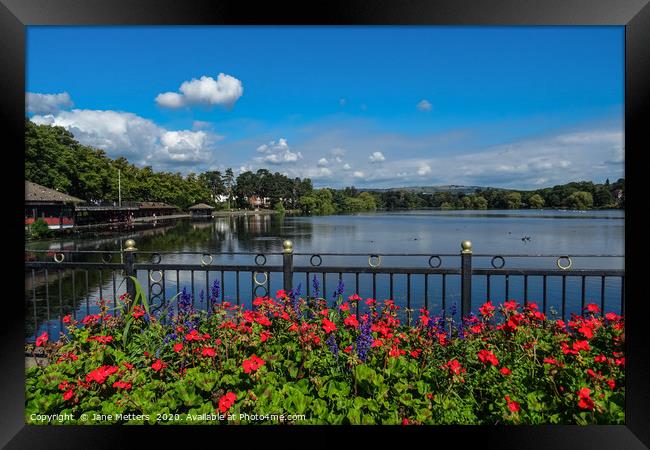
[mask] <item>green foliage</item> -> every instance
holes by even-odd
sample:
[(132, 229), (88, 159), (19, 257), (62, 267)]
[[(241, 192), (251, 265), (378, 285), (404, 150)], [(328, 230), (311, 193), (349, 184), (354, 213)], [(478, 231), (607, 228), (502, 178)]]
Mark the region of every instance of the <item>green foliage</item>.
[[(50, 364), (26, 369), (26, 421), (31, 424), (41, 423), (30, 415), (69, 412), (73, 418), (63, 423), (194, 424), (204, 423), (273, 424), (283, 420), (270, 414), (305, 415), (286, 421), (304, 424), (619, 424), (625, 421), (624, 318), (611, 313), (601, 318), (596, 305), (589, 305), (584, 316), (576, 316), (567, 324), (547, 318), (531, 302), (524, 308), (512, 301), (499, 308), (503, 318), (496, 321), (491, 304), (482, 305), (480, 317), (465, 320), (462, 339), (453, 317), (446, 317), (446, 326), (425, 312), (413, 327), (400, 323), (397, 306), (391, 301), (369, 306), (373, 325), (365, 327), (366, 315), (354, 321), (355, 298), (338, 297), (339, 308), (329, 308), (325, 299), (298, 299), (301, 318), (281, 290), (277, 299), (257, 298), (254, 311), (217, 302), (210, 313), (192, 310), (189, 295), (182, 294), (178, 302), (178, 313), (169, 316), (164, 309), (155, 316), (138, 310), (139, 289), (134, 302), (124, 301), (115, 312), (102, 303), (99, 314), (68, 324), (68, 334), (61, 341), (43, 346)], [(113, 415), (102, 422), (79, 418), (83, 413)], [(218, 419), (204, 415), (231, 414)]]
[(535, 209), (540, 209), (544, 207), (544, 199), (538, 194), (533, 194), (533, 195), (529, 197), (528, 202), (530, 208)]
[(43, 238), (49, 235), (50, 231), (48, 225), (42, 218), (37, 218), (29, 227), (29, 237), (35, 239)]
[(571, 194), (567, 199), (567, 206), (570, 208), (582, 210), (588, 209), (593, 206), (593, 199), (592, 195), (588, 192), (578, 191)]

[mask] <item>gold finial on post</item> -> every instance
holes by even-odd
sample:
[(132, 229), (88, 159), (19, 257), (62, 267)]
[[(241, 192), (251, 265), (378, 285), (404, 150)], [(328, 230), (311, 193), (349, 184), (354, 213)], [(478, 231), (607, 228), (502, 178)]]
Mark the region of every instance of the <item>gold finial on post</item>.
[(135, 248), (135, 242), (133, 239), (129, 239), (125, 241), (125, 243), (126, 247), (124, 251), (134, 251), (138, 250)]
[(283, 243), (283, 253), (293, 253), (293, 244), (291, 240), (285, 240)]
[(461, 242), (461, 253), (466, 254), (471, 254), (472, 252), (472, 245), (471, 241), (467, 240), (465, 240)]

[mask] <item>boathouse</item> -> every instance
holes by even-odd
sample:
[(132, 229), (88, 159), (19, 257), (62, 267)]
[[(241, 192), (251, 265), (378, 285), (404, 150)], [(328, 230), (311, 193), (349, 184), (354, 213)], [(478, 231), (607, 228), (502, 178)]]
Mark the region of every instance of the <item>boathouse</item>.
[(189, 210), (192, 218), (211, 218), (212, 216), (213, 207), (204, 203), (200, 203), (190, 207)]
[(56, 229), (69, 228), (74, 226), (75, 218), (75, 206), (84, 202), (84, 200), (78, 198), (40, 185), (29, 181), (25, 180), (25, 226), (29, 225), (39, 218), (45, 221), (50, 229)]

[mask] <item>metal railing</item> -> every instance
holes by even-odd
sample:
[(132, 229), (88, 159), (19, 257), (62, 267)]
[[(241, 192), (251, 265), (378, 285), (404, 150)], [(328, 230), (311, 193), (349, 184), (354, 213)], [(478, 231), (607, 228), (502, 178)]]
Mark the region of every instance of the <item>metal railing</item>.
[[(541, 281), (541, 310), (546, 313), (549, 305), (549, 281), (560, 277), (561, 287), (553, 288), (562, 317), (566, 318), (568, 281), (578, 278), (580, 287), (572, 290), (580, 293), (580, 310), (584, 309), (587, 298), (587, 279), (592, 287), (595, 278), (600, 284), (599, 303), (604, 313), (606, 297), (617, 299), (621, 315), (625, 308), (625, 271), (620, 269), (577, 269), (572, 266), (576, 258), (623, 258), (623, 255), (567, 255), (473, 254), (471, 241), (462, 241), (460, 252), (455, 254), (401, 253), (366, 254), (362, 253), (296, 253), (290, 240), (284, 241), (282, 252), (270, 253), (221, 252), (217, 254), (190, 252), (150, 252), (138, 251), (133, 240), (129, 239), (123, 252), (87, 251), (30, 251), (25, 263), (26, 277), (26, 296), (34, 311), (34, 335), (38, 330), (37, 288), (46, 306), (41, 322), (51, 320), (50, 290), (58, 290), (59, 322), (66, 311), (77, 311), (77, 300), (83, 298), (88, 314), (91, 294), (99, 298), (112, 295), (115, 308), (118, 294), (125, 292), (135, 296), (135, 285), (131, 276), (141, 281), (151, 304), (162, 307), (174, 291), (180, 293), (183, 273), (190, 285), (192, 301), (196, 298), (196, 283), (207, 298), (212, 283), (218, 281), (220, 301), (232, 298), (238, 305), (249, 292), (251, 299), (272, 294), (272, 283), (288, 292), (304, 282), (307, 296), (318, 294), (312, 291), (317, 288), (328, 298), (328, 275), (330, 283), (353, 282), (355, 292), (360, 294), (363, 287), (374, 299), (380, 290), (386, 291), (387, 297), (394, 300), (399, 281), (407, 281), (398, 294), (409, 324), (417, 307), (430, 310), (433, 290), (438, 292), (440, 301), (436, 304), (446, 311), (450, 299), (460, 302), (460, 315), (464, 316), (472, 312), (473, 298), (480, 302), (500, 296), (505, 300), (511, 297), (515, 276), (523, 281), (523, 287), (518, 291), (527, 304), (532, 281)], [(505, 268), (507, 258), (554, 258), (554, 268)], [(322, 265), (324, 258), (355, 258), (363, 262), (355, 265), (344, 264)], [(382, 264), (390, 258), (414, 259), (419, 266), (391, 266)], [(187, 255), (199, 256), (197, 263), (162, 262), (163, 256), (191, 258)], [(252, 258), (252, 263), (214, 262), (216, 258)], [(240, 275), (250, 273), (250, 290), (241, 283)], [(459, 264), (443, 267), (443, 260), (460, 258)], [(39, 262), (34, 255), (43, 254), (53, 259)], [(49, 281), (52, 271), (58, 274), (58, 285)], [(621, 281), (614, 286), (605, 284), (611, 277)], [(66, 276), (72, 288), (63, 289), (63, 280)], [(504, 279), (503, 289), (499, 289), (496, 278)], [(277, 264), (267, 264), (268, 257), (278, 259)], [(474, 264), (490, 257), (489, 264)], [(105, 271), (109, 272), (109, 283), (105, 283)], [(85, 275), (79, 283), (78, 271)], [(27, 278), (31, 273), (31, 285), (27, 286)], [(422, 279), (421, 283), (413, 283), (415, 278)], [(91, 285), (99, 288), (92, 294)], [(233, 295), (226, 296), (227, 286)]]

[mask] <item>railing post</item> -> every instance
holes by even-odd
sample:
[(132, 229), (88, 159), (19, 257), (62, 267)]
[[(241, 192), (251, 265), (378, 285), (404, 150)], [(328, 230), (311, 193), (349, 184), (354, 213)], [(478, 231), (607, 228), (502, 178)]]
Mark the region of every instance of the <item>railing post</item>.
[(471, 286), (472, 278), (472, 244), (470, 240), (461, 241), (461, 318), (467, 315), (471, 312), (471, 298), (472, 290)]
[(292, 241), (286, 239), (283, 243), (283, 289), (288, 293), (292, 289), (293, 267), (293, 246)]
[(129, 238), (125, 243), (126, 247), (123, 252), (126, 280), (126, 290), (130, 297), (133, 302), (136, 294), (135, 285), (134, 281), (130, 278), (131, 276), (135, 277), (136, 273), (134, 269), (134, 252), (138, 250), (135, 247), (135, 241)]

